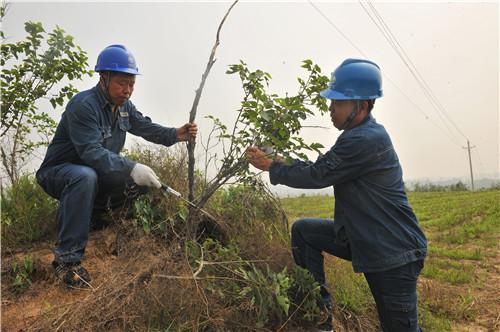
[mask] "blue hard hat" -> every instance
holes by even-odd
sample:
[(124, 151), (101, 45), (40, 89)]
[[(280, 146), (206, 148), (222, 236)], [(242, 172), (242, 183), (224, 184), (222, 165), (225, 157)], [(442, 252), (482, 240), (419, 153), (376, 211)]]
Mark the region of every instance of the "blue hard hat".
[(118, 72), (125, 73), (135, 75), (139, 75), (139, 73), (134, 56), (132, 54), (125, 46), (116, 44), (118, 45), (111, 45), (107, 47), (99, 54), (95, 68), (95, 72), (108, 71)]
[(332, 75), (329, 88), (320, 92), (321, 96), (328, 99), (339, 100), (370, 100), (382, 97), (382, 80), (379, 66), (372, 61), (360, 59), (346, 59), (340, 66), (336, 68)]

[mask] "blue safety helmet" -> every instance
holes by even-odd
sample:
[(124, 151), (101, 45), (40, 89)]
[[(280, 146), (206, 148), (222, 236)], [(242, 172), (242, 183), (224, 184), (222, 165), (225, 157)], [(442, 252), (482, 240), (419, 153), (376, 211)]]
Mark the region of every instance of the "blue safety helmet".
[(382, 80), (379, 66), (372, 61), (360, 59), (346, 59), (332, 74), (331, 80), (329, 88), (320, 92), (321, 96), (328, 99), (339, 100), (370, 100), (382, 97)]
[(96, 72), (108, 71), (126, 73), (126, 74), (139, 75), (139, 73), (134, 56), (132, 54), (125, 46), (116, 44), (118, 45), (111, 45), (107, 47), (99, 54), (95, 68)]

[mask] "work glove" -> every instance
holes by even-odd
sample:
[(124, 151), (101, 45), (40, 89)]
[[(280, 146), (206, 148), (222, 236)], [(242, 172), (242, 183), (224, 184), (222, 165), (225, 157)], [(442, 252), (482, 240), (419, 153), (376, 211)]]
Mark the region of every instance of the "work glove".
[(132, 170), (130, 175), (136, 184), (140, 186), (145, 186), (150, 187), (161, 188), (161, 184), (158, 177), (151, 168), (143, 164), (137, 163)]

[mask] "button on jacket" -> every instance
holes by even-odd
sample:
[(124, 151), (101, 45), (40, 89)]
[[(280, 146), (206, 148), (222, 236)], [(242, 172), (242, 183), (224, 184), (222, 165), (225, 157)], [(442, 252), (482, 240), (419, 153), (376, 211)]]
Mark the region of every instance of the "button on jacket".
[(314, 162), (305, 162), (297, 160), (291, 164), (274, 161), (269, 170), (271, 184), (283, 184), (291, 187), (309, 189), (333, 186), (335, 195), (334, 233), (331, 240), (341, 245), (350, 246), (353, 267), (356, 272), (377, 272), (389, 270), (415, 261), (424, 259), (427, 254), (427, 241), (405, 194), (401, 166), (389, 136), (383, 126), (377, 123), (370, 114), (363, 123), (341, 134), (332, 148)]

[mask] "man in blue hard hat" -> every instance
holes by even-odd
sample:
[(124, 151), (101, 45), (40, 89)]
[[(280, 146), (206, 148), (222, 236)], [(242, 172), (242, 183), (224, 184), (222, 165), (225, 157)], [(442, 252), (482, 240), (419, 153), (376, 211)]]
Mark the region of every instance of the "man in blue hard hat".
[(179, 128), (168, 128), (152, 122), (150, 118), (143, 116), (129, 99), (134, 91), (135, 77), (139, 73), (134, 57), (130, 51), (122, 45), (112, 45), (107, 47), (99, 54), (95, 70), (100, 76), (98, 84), (91, 89), (77, 94), (70, 100), (57, 127), (55, 135), (47, 150), (46, 155), (36, 175), (38, 182), (45, 191), (60, 202), (57, 215), (58, 225), (58, 236), (55, 251), (55, 258), (52, 264), (57, 277), (70, 287), (89, 287), (90, 277), (87, 271), (81, 264), (88, 238), (91, 222), (99, 223), (104, 213), (122, 207), (126, 202), (144, 192), (150, 187), (160, 188), (161, 184), (157, 176), (150, 167), (136, 162), (119, 154), (124, 145), (127, 131), (151, 142), (167, 146), (196, 137), (198, 125), (188, 123)]
[[(331, 120), (337, 129), (343, 131), (331, 149), (314, 162), (305, 162), (298, 160), (290, 164), (268, 158), (264, 152), (255, 147), (248, 148), (247, 154), (251, 164), (257, 168), (269, 172), (271, 184), (282, 184), (296, 188), (321, 188), (333, 186), (335, 194), (334, 220), (324, 219), (301, 219), (293, 224), (291, 237), (293, 257), (298, 265), (309, 270), (320, 286), (323, 305), (331, 309), (332, 301), (325, 282), (323, 252), (351, 261), (355, 272), (363, 272), (376, 303), (382, 330), (388, 332), (413, 332), (420, 331), (417, 312), (417, 280), (427, 253), (427, 241), (405, 194), (401, 167), (390, 138), (384, 127), (376, 122), (371, 113), (376, 99), (382, 96), (381, 72), (377, 64), (367, 60), (347, 59), (333, 72), (329, 88), (321, 92), (321, 96), (331, 100), (330, 110)], [(331, 317), (320, 326), (324, 330), (331, 330), (334, 324)]]

